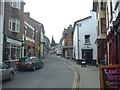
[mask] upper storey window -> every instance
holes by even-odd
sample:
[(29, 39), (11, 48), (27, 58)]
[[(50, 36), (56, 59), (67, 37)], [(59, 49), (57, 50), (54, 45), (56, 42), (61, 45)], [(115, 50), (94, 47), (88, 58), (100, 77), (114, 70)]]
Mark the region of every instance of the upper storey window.
[(14, 8), (20, 9), (21, 1), (22, 0), (11, 0), (10, 3), (10, 5)]
[(10, 18), (9, 21), (9, 30), (13, 32), (20, 32), (20, 21), (19, 20), (14, 18)]

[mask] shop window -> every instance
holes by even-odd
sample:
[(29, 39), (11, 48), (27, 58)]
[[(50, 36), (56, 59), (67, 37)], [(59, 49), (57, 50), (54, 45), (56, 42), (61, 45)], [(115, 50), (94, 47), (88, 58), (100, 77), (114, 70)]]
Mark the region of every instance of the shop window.
[(20, 51), (21, 53), (20, 49), (20, 48), (21, 47), (17, 46), (17, 59), (21, 58), (20, 57)]
[(16, 53), (16, 46), (12, 45), (11, 46), (11, 59), (14, 60), (17, 58)]
[(5, 50), (5, 60), (9, 60), (10, 58), (10, 44), (8, 43), (6, 43)]

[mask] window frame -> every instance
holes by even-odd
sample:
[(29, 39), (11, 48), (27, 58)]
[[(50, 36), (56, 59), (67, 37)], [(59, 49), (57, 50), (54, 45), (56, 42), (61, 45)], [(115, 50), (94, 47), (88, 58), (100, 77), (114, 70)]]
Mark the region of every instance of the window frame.
[[(20, 20), (15, 18), (11, 18), (9, 19), (9, 30), (13, 32), (18, 32), (19, 33), (20, 32)], [(13, 27), (13, 24), (14, 24), (14, 27)], [(13, 29), (14, 28), (14, 29)]]
[[(107, 32), (106, 25), (106, 18), (101, 18), (101, 33), (104, 34)], [(105, 27), (105, 31), (104, 29)], [(105, 22), (104, 23), (104, 21), (105, 21)]]
[(14, 8), (20, 9), (21, 7), (21, 2), (20, 1), (22, 0), (10, 0), (10, 5)]
[[(86, 35), (85, 36), (85, 44), (90, 44), (90, 35)], [(88, 38), (86, 38), (86, 36), (88, 36)]]

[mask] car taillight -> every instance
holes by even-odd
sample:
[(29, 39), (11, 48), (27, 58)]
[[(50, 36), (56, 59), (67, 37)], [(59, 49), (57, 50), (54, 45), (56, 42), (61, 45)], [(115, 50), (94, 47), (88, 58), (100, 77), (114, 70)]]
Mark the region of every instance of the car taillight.
[(33, 64), (33, 62), (29, 62), (29, 64)]
[(16, 64), (19, 64), (19, 62), (16, 62)]

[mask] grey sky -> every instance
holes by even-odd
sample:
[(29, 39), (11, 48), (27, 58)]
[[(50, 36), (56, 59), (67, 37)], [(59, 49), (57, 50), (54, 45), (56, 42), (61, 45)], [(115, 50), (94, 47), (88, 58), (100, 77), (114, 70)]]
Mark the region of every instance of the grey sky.
[(44, 25), (45, 33), (45, 34), (51, 41), (52, 37), (52, 34), (55, 40), (56, 43), (57, 41), (57, 44), (62, 36), (62, 33), (64, 29), (65, 28), (66, 28), (71, 24), (73, 25), (74, 22), (82, 18), (86, 17), (90, 15), (90, 12), (92, 9), (93, 0), (24, 0), (26, 4), (25, 6), (25, 10), (26, 12), (30, 12), (30, 16), (34, 19), (38, 21)]

